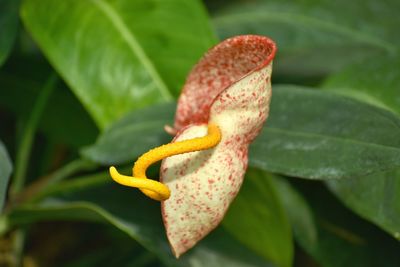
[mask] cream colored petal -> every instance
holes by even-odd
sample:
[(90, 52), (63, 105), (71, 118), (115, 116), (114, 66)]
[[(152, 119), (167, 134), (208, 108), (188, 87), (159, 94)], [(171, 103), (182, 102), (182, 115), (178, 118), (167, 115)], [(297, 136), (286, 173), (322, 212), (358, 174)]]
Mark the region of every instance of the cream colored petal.
[(161, 168), (161, 181), (167, 185), (171, 192), (171, 197), (162, 203), (163, 218), (169, 242), (176, 258), (192, 247), (203, 238), (221, 222), (230, 204), (240, 189), (247, 166), (248, 146), (261, 130), (268, 115), (271, 92), (271, 81), (272, 61), (276, 48), (273, 42), (266, 37), (249, 35), (251, 36), (241, 36), (226, 40), (209, 51), (203, 59), (194, 68), (189, 77), (179, 101), (176, 116), (175, 129), (180, 130), (174, 141), (179, 141), (207, 135), (207, 123), (213, 123), (218, 125), (222, 134), (222, 141), (213, 149), (174, 156), (164, 159)]
[[(173, 156), (164, 160), (161, 169), (161, 180), (171, 189), (171, 197), (162, 204), (163, 218), (168, 238), (174, 253), (177, 257), (192, 247), (218, 225), (238, 192), (242, 183), (247, 164), (248, 145), (260, 131), (267, 116), (271, 90), (269, 79), (271, 72), (271, 65), (250, 75), (239, 81), (222, 93), (216, 100), (211, 109), (210, 120), (220, 126), (222, 134), (222, 140), (216, 147), (212, 149)], [(207, 124), (189, 126), (181, 132), (174, 141), (179, 141), (207, 135)]]

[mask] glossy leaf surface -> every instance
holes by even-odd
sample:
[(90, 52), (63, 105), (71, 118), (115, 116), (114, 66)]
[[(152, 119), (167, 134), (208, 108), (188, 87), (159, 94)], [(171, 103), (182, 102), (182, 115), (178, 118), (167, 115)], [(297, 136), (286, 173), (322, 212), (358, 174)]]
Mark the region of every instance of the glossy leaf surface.
[(196, 1), (155, 1), (101, 0), (81, 1), (29, 0), (24, 2), (22, 9), (22, 17), (26, 27), (38, 43), (41, 49), (81, 101), (100, 127), (103, 128), (127, 112), (154, 103), (172, 99), (176, 95), (183, 83), (188, 71), (209, 46), (214, 43), (214, 37), (207, 21), (207, 17), (200, 2)]
[(329, 91), (352, 97), (359, 100), (391, 111), (400, 115), (400, 55), (391, 55), (393, 56), (378, 57), (373, 60), (367, 60), (359, 64), (355, 64), (334, 75), (330, 76), (323, 85), (323, 88)]
[(249, 164), (266, 170), (291, 176), (315, 179), (343, 178), (358, 177), (371, 173), (396, 168), (399, 162), (400, 142), (400, 119), (391, 113), (381, 109), (344, 97), (305, 88), (289, 86), (274, 86), (273, 93), (270, 118), (261, 134), (250, 148)]
[(304, 1), (274, 0), (270, 1), (262, 0), (255, 0), (246, 4), (240, 3), (233, 5), (227, 3), (214, 14), (214, 23), (221, 38), (244, 33), (251, 33), (269, 36), (277, 42), (279, 49), (278, 57), (276, 61), (276, 74), (286, 76), (282, 77), (287, 82), (287, 76), (316, 76), (324, 75), (339, 70), (344, 66), (364, 58), (375, 59), (377, 55), (394, 52), (400, 42), (397, 26), (399, 22), (397, 11), (400, 7), (399, 2), (395, 0), (377, 1), (327, 1), (318, 0)]
[[(396, 238), (400, 239), (400, 173), (398, 168), (396, 170), (350, 179), (346, 181), (334, 181), (328, 182), (329, 188), (349, 207), (361, 216), (375, 223), (387, 231)], [(339, 73), (330, 77), (324, 84), (324, 89), (348, 96), (373, 105), (386, 109), (400, 116), (400, 56), (379, 58), (351, 66)]]

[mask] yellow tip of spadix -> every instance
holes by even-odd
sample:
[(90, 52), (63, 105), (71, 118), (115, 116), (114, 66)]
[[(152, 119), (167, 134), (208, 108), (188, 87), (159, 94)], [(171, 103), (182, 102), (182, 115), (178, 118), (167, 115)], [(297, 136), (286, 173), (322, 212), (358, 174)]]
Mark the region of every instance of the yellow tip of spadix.
[(169, 188), (165, 185), (159, 182), (150, 179), (144, 178), (140, 178), (129, 176), (123, 175), (118, 172), (113, 165), (109, 170), (111, 176), (114, 181), (122, 185), (141, 189), (143, 193), (144, 193), (149, 197), (155, 200), (162, 201), (168, 199), (170, 196), (170, 192)]

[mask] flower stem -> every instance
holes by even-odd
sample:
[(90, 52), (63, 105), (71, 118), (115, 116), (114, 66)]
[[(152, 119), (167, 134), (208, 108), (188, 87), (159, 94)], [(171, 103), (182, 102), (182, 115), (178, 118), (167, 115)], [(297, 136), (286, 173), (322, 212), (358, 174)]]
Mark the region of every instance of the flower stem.
[(15, 163), (15, 170), (13, 180), (11, 187), (11, 196), (15, 195), (22, 190), (25, 183), (26, 176), (29, 157), (31, 151), (34, 138), (37, 127), (41, 116), (51, 93), (55, 87), (57, 80), (56, 74), (52, 74), (45, 83), (35, 103), (32, 111), (23, 130), (21, 140), (17, 151)]
[(24, 266), (23, 265), (23, 254), (26, 236), (26, 229), (19, 229), (14, 232), (13, 249), (13, 266), (18, 267)]
[(29, 203), (37, 202), (47, 197), (70, 192), (75, 192), (78, 190), (83, 190), (88, 187), (104, 183), (111, 182), (111, 180), (108, 175), (108, 172), (102, 172), (79, 177), (75, 177), (74, 179), (62, 182), (57, 184), (51, 185), (42, 190), (36, 195), (31, 199), (30, 198)]
[(9, 202), (9, 206), (6, 206), (6, 210), (10, 210), (16, 205), (23, 203), (35, 201), (42, 193), (47, 191), (48, 188), (52, 188), (56, 184), (69, 177), (81, 171), (91, 170), (97, 166), (96, 164), (90, 161), (85, 159), (80, 158), (70, 162), (62, 167), (51, 174), (36, 180), (26, 187), (16, 195), (14, 197), (13, 202)]
[(77, 159), (72, 161), (62, 167), (54, 172), (50, 177), (45, 187), (55, 184), (67, 178), (80, 171), (84, 171), (89, 170), (97, 166), (96, 164), (91, 161), (85, 159), (79, 158)]
[[(10, 192), (11, 197), (16, 196), (23, 188), (25, 183), (29, 157), (32, 147), (35, 134), (39, 121), (51, 93), (55, 87), (57, 80), (56, 74), (54, 73), (47, 79), (34, 105), (31, 113), (27, 120), (26, 124), (23, 128), (22, 136), (17, 151), (15, 163), (15, 170)], [(13, 250), (14, 254), (14, 266), (18, 267), (22, 265), (22, 258), (26, 235), (26, 229), (17, 229), (14, 234)]]

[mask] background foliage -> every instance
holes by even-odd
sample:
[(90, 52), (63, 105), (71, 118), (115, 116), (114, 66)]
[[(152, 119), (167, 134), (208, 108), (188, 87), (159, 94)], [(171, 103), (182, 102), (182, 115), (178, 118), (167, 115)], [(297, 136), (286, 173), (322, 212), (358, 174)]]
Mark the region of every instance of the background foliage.
[[(68, 267), (91, 266), (274, 266), (278, 267), (299, 266), (400, 266), (400, 74), (399, 36), (398, 32), (400, 3), (396, 0), (338, 1), (314, 0), (233, 0), (206, 1), (194, 0), (63, 0), (0, 0), (0, 207), (4, 206), (0, 219), (0, 266), (57, 266)], [(249, 167), (243, 187), (220, 227), (179, 260), (172, 258), (160, 218), (159, 204), (147, 199), (139, 193), (110, 183), (106, 168), (109, 164), (130, 165), (143, 151), (169, 141), (162, 127), (174, 118), (175, 102), (189, 70), (207, 49), (221, 40), (239, 34), (259, 34), (269, 36), (277, 42), (279, 51), (274, 62), (273, 95), (270, 117), (260, 136), (251, 147)], [(152, 176), (157, 177), (159, 171), (154, 166)]]

